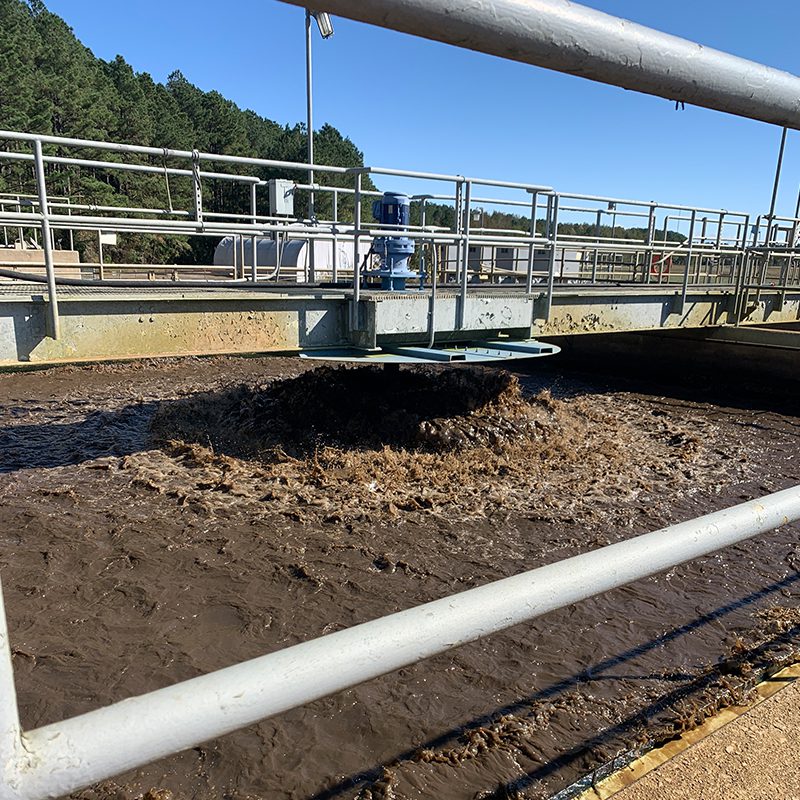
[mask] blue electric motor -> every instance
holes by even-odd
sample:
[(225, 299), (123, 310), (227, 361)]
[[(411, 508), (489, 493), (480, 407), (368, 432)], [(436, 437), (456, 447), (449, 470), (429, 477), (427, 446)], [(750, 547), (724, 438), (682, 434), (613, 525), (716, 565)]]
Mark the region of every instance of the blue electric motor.
[(390, 192), (385, 192), (381, 199), (373, 202), (373, 217), (382, 226), (391, 226), (398, 230), (398, 236), (379, 237), (373, 240), (372, 251), (380, 256), (381, 262), (376, 274), (381, 277), (381, 289), (386, 290), (404, 291), (406, 287), (406, 279), (417, 277), (417, 273), (408, 269), (408, 260), (415, 250), (414, 241), (401, 233), (410, 225), (410, 200), (407, 195)]

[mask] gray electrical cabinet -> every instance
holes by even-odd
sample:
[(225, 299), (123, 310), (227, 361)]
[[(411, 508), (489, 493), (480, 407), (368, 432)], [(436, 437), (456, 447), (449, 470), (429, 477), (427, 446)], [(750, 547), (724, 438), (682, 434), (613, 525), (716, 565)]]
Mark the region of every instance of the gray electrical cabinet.
[(270, 179), (268, 183), (269, 199), (269, 203), (271, 215), (276, 216), (294, 216), (294, 182), (286, 179)]

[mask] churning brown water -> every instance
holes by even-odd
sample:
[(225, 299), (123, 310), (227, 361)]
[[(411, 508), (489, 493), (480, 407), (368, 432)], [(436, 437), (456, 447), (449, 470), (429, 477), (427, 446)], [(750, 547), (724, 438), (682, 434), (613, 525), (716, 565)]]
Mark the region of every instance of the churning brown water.
[[(23, 724), (38, 726), (316, 636), (791, 485), (800, 479), (800, 424), (792, 409), (777, 411), (743, 393), (701, 402), (702, 388), (642, 390), (538, 366), (514, 375), (492, 370), (309, 370), (294, 360), (213, 358), (60, 369), (0, 376), (0, 558)], [(348, 798), (548, 797), (612, 757), (648, 740), (665, 738), (746, 692), (761, 673), (795, 658), (798, 641), (799, 528), (788, 528), (541, 618), (81, 792), (84, 798)]]

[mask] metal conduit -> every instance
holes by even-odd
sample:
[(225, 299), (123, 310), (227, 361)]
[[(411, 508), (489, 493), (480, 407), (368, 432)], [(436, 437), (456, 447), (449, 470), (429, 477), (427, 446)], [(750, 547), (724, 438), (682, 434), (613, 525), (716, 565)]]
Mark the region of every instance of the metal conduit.
[(62, 795), (211, 739), (579, 601), (648, 576), (800, 519), (800, 485), (777, 493), (412, 608), (63, 721), (16, 736), (17, 722), (7, 638), (0, 608), (0, 758), (0, 800), (35, 800)]
[(564, 0), (433, 0), (313, 0), (283, 0), (291, 4), (325, 11), (371, 24), (649, 94), (800, 130), (800, 77)]
[[(114, 279), (103, 278), (99, 279), (68, 277), (54, 277), (54, 285), (59, 286), (106, 287), (127, 288), (235, 288), (240, 287), (253, 290), (253, 282), (245, 278), (193, 279), (128, 279), (124, 278)], [(48, 278), (40, 274), (26, 272), (12, 269), (0, 268), (0, 277), (13, 279), (25, 283), (48, 284)], [(106, 265), (113, 269), (120, 265)], [(146, 271), (147, 267), (142, 265), (142, 271)], [(162, 268), (169, 270), (170, 265)], [(267, 288), (260, 285), (258, 288)]]

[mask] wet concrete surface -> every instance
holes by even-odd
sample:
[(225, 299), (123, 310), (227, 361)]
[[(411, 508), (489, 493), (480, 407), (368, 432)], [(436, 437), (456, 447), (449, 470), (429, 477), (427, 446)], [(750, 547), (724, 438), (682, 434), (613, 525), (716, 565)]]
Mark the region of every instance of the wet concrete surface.
[[(463, 450), (419, 452), (388, 443), (321, 442), (315, 451), (266, 457), (233, 448), (234, 434), (215, 440), (198, 408), (233, 395), (238, 405), (215, 405), (221, 427), (234, 407), (242, 424), (242, 397), (256, 397), (274, 381), (309, 369), (296, 360), (212, 358), (53, 369), (0, 375), (0, 560), (23, 725), (29, 729), (400, 609), (793, 485), (800, 477), (800, 424), (793, 398), (761, 387), (726, 389), (702, 376), (678, 385), (605, 377), (538, 365), (516, 375), (534, 423), (529, 441), (469, 441)], [(710, 707), (740, 699), (761, 671), (779, 667), (797, 656), (798, 526), (789, 527), (471, 644), (86, 790), (81, 798), (134, 798), (156, 789), (180, 798), (403, 798), (548, 797), (619, 752), (695, 724)], [(183, 419), (170, 441), (158, 421)]]

